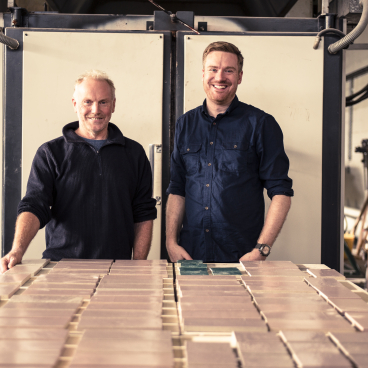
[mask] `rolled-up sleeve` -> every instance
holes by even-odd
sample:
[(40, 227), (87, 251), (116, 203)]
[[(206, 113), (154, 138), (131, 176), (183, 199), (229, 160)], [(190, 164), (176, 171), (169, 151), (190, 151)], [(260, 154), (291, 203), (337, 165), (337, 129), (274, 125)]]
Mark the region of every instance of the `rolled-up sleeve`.
[(168, 188), (166, 192), (167, 195), (171, 194), (178, 195), (185, 197), (186, 173), (186, 169), (183, 161), (180, 154), (180, 150), (178, 144), (179, 137), (181, 132), (181, 128), (182, 124), (180, 123), (181, 119), (179, 118), (176, 125), (174, 144), (174, 149), (171, 156), (170, 175), (170, 182)]
[(132, 203), (132, 207), (133, 213), (134, 223), (145, 222), (143, 221), (153, 220), (157, 218), (156, 200), (152, 196), (152, 174), (150, 165), (146, 155), (142, 147), (139, 157), (138, 165), (140, 166), (138, 171), (139, 177), (138, 183)]
[(29, 212), (35, 215), (40, 220), (40, 228), (43, 228), (51, 219), (51, 208), (53, 204), (54, 181), (55, 175), (53, 168), (52, 159), (48, 154), (47, 146), (44, 143), (38, 150), (33, 161), (30, 174), (28, 181), (26, 194), (19, 204), (17, 211), (18, 215), (24, 212)]
[(259, 169), (259, 176), (263, 183), (268, 195), (271, 200), (274, 195), (280, 195), (293, 196), (292, 181), (288, 176), (289, 164), (289, 160), (285, 152), (283, 142), (283, 135), (280, 127), (274, 118), (270, 115), (266, 115), (262, 120), (258, 126), (257, 143), (256, 149), (260, 164)]

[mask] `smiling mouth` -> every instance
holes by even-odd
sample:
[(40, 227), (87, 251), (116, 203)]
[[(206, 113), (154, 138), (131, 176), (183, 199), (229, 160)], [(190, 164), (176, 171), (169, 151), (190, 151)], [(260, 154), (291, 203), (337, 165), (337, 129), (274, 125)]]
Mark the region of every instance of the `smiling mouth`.
[(88, 117), (88, 119), (94, 121), (99, 121), (104, 119), (101, 117)]
[(223, 90), (227, 88), (229, 86), (225, 85), (211, 85), (216, 89)]

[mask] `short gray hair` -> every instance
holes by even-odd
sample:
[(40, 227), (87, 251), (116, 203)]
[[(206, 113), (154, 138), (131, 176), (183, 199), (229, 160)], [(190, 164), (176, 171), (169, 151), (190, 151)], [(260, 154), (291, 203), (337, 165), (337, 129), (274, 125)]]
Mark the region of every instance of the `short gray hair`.
[(75, 84), (74, 89), (85, 80), (90, 78), (91, 79), (106, 81), (109, 85), (111, 89), (113, 99), (115, 99), (115, 87), (113, 82), (108, 76), (105, 72), (98, 70), (89, 70), (79, 76), (75, 82)]

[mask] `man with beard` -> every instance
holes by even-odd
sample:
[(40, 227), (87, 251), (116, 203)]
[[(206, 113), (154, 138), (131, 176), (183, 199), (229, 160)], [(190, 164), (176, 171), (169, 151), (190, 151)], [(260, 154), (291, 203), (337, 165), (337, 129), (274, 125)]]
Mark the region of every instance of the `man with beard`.
[[(237, 87), (242, 81), (243, 56), (235, 45), (225, 42), (213, 42), (203, 52), (203, 86), (207, 97), (202, 105), (178, 118), (176, 126), (174, 148), (171, 159), (171, 180), (167, 191), (169, 195), (166, 213), (166, 244), (171, 261), (197, 259), (207, 262), (231, 262), (265, 260), (284, 222), (290, 207), (293, 194), (292, 181), (288, 176), (289, 162), (283, 147), (283, 137), (280, 127), (272, 116), (250, 105), (240, 102), (236, 95)], [(272, 201), (265, 221), (263, 192), (264, 187)]]

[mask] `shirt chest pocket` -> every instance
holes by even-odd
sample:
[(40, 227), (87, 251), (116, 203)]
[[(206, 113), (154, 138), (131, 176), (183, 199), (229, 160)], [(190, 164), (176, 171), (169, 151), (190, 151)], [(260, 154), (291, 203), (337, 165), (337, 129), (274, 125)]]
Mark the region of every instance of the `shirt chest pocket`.
[(223, 142), (222, 145), (221, 155), (219, 165), (219, 169), (223, 171), (236, 173), (245, 171), (247, 167), (248, 156), (249, 142)]
[(180, 149), (180, 154), (184, 162), (186, 170), (186, 174), (188, 175), (192, 175), (196, 173), (198, 171), (199, 167), (201, 144), (188, 144)]

